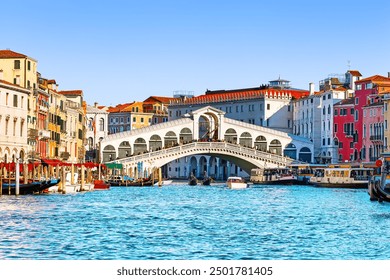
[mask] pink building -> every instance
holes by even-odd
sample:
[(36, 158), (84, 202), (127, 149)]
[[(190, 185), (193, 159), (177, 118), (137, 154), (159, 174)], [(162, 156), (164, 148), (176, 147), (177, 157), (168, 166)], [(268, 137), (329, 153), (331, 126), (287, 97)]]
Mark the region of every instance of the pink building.
[(377, 160), (380, 156), (383, 151), (384, 145), (384, 121), (383, 102), (379, 96), (378, 98), (374, 98), (374, 102), (369, 102), (371, 103), (363, 107), (363, 122), (362, 139), (361, 137), (362, 144), (362, 148), (361, 153), (362, 161), (366, 162), (368, 161), (373, 162)]

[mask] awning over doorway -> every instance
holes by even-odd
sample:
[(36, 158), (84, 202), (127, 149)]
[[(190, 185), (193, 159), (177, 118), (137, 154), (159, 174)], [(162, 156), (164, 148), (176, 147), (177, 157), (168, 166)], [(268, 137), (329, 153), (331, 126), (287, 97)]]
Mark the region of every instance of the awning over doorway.
[(123, 167), (123, 165), (119, 163), (107, 163), (105, 164), (107, 168), (112, 169), (122, 169)]

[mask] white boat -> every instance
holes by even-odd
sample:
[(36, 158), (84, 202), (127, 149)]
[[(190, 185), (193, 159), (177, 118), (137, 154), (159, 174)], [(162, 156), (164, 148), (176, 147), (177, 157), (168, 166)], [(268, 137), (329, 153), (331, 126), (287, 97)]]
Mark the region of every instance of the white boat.
[(293, 173), (291, 169), (287, 168), (267, 168), (263, 169), (261, 168), (251, 169), (251, 174), (250, 181), (256, 184), (270, 185), (274, 184), (281, 185), (290, 185), (296, 183), (297, 183), (297, 176)]
[(83, 191), (93, 191), (94, 189), (94, 184), (92, 183), (84, 183), (84, 185), (80, 185), (80, 190)]
[[(172, 184), (173, 180), (162, 180), (161, 183), (161, 185), (168, 185)], [(159, 182), (157, 182), (153, 185), (155, 186), (159, 186)]]
[(316, 186), (325, 187), (348, 188), (367, 188), (370, 179), (373, 173), (373, 168), (358, 167), (354, 167), (350, 166), (344, 167), (335, 166), (321, 169), (317, 169), (314, 175), (310, 178), (309, 183)]
[(65, 183), (62, 187), (62, 192), (65, 193), (73, 193), (80, 192), (81, 190), (81, 186), (78, 182), (78, 173), (74, 173), (73, 181), (73, 185), (71, 179), (71, 173), (67, 173), (66, 176)]
[(243, 178), (241, 177), (237, 177), (231, 176), (233, 177), (228, 177), (226, 184), (229, 189), (242, 189), (247, 188), (247, 184)]

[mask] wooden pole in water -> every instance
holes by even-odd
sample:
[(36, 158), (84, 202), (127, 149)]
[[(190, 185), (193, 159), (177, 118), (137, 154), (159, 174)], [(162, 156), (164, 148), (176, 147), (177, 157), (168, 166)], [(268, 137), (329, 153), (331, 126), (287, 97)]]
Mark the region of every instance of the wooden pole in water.
[(20, 187), (20, 168), (19, 159), (16, 159), (15, 166), (15, 195), (19, 195)]
[(28, 182), (28, 165), (29, 164), (25, 163), (23, 165), (23, 178), (24, 184), (27, 184)]
[(158, 168), (158, 186), (161, 187), (162, 185), (162, 172), (161, 168), (162, 167)]
[(2, 177), (3, 169), (1, 166), (0, 171), (0, 196), (2, 196)]
[(71, 174), (70, 183), (72, 186), (75, 182), (74, 181), (74, 165), (72, 162), (71, 169)]
[(85, 182), (85, 166), (83, 165), (81, 165), (81, 190), (84, 190)]
[(66, 181), (65, 183), (66, 179), (65, 168), (63, 165), (61, 168), (61, 174), (60, 172), (61, 180), (61, 192), (64, 194), (66, 194)]

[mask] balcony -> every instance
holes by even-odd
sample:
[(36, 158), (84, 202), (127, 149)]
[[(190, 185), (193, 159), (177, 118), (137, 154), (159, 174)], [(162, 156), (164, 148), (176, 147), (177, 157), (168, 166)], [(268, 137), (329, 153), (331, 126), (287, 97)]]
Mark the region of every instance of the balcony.
[(39, 111), (44, 112), (48, 112), (49, 108), (48, 110), (48, 107), (45, 106), (39, 105)]
[(39, 139), (42, 140), (49, 139), (51, 138), (51, 134), (50, 131), (46, 130), (40, 130), (39, 133)]
[(379, 144), (383, 145), (383, 135), (371, 135), (369, 139), (375, 144)]

